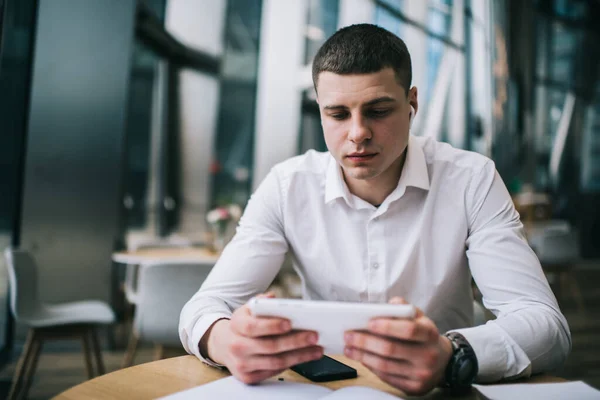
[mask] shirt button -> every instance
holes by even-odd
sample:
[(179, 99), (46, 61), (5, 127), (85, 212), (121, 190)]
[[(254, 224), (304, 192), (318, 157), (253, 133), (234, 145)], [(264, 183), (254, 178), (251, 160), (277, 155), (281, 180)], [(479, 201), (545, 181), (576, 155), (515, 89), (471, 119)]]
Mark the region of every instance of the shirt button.
[(371, 266), (375, 269), (377, 269), (379, 266), (379, 264), (377, 263), (375, 263)]

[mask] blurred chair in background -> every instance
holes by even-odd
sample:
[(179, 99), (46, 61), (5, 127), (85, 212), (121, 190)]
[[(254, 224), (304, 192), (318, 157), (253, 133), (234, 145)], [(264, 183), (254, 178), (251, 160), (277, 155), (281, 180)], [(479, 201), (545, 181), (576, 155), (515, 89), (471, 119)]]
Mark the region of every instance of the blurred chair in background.
[(40, 301), (38, 294), (38, 284), (37, 267), (34, 259), (28, 252), (21, 250), (6, 249), (5, 254), (9, 276), (10, 292), (10, 304), (12, 313), (17, 323), (23, 324), (29, 328), (27, 339), (22, 353), (17, 365), (8, 399), (26, 398), (37, 364), (44, 341), (58, 339), (81, 339), (82, 343), (88, 377), (92, 379), (95, 375), (92, 365), (92, 350), (96, 361), (97, 375), (105, 374), (96, 328), (102, 325), (107, 325), (115, 322), (115, 316), (109, 305), (104, 302), (92, 300), (72, 302), (60, 304), (46, 304)]
[[(125, 274), (123, 284), (123, 290), (128, 306), (125, 307), (124, 318), (126, 332), (130, 338), (133, 327), (133, 318), (138, 297), (137, 288), (138, 284), (139, 264), (127, 264), (125, 267)], [(192, 245), (192, 241), (183, 237), (174, 237), (166, 239), (156, 238), (158, 237), (141, 236), (137, 237), (133, 236), (128, 239), (127, 251), (133, 251), (154, 248), (188, 247)]]
[(516, 208), (520, 215), (529, 244), (537, 255), (544, 271), (548, 277), (557, 298), (564, 299), (568, 293), (575, 301), (579, 310), (582, 314), (585, 310), (583, 297), (574, 272), (576, 264), (580, 259), (579, 244), (577, 235), (569, 222), (564, 220), (553, 219), (552, 204), (547, 194), (534, 192), (529, 186), (525, 191), (514, 196), (513, 200)]
[[(575, 301), (578, 308), (581, 313), (585, 312), (584, 300), (578, 283), (574, 271), (576, 264), (580, 259), (579, 249), (579, 245), (576, 234), (568, 223), (564, 221), (551, 221), (530, 231), (529, 240), (531, 246), (537, 255), (544, 271), (551, 278), (557, 277), (554, 290), (557, 298), (565, 298), (568, 293)], [(554, 279), (550, 279), (551, 283)]]
[[(143, 236), (144, 237), (133, 237), (129, 238), (127, 251), (135, 251), (148, 248), (175, 247), (188, 247), (192, 245), (192, 241), (183, 237), (173, 237), (165, 240), (160, 238)], [(137, 286), (139, 265), (135, 264), (127, 264), (124, 283), (124, 291), (126, 299), (130, 304), (135, 305), (137, 301)]]
[(155, 344), (155, 359), (164, 358), (165, 348), (172, 348), (183, 349), (178, 334), (179, 317), (182, 309), (186, 302), (196, 293), (214, 265), (213, 263), (154, 263), (139, 266), (139, 270), (133, 326), (126, 352), (122, 363), (122, 367), (132, 366), (139, 341), (147, 341)]

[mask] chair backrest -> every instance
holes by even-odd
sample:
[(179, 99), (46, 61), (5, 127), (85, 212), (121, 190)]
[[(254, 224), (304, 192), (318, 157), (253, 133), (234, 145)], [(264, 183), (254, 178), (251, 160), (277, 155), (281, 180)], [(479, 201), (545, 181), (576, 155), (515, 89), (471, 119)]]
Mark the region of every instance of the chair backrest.
[(542, 265), (549, 264), (547, 265), (554, 264), (569, 263), (575, 261), (579, 258), (579, 249), (577, 237), (575, 232), (567, 232), (548, 230), (543, 235), (540, 240), (540, 245), (535, 249)]
[(213, 263), (206, 264), (200, 263), (155, 263), (140, 266), (138, 286), (138, 294), (134, 319), (134, 329), (141, 339), (168, 346), (181, 347), (178, 331), (179, 317), (182, 309), (186, 302), (196, 293), (214, 265)]
[(30, 253), (24, 250), (17, 250), (9, 248), (4, 251), (8, 271), (10, 288), (10, 305), (14, 318), (18, 321), (27, 319), (37, 313), (41, 306), (38, 295), (38, 288), (37, 267), (34, 259)]
[[(176, 237), (166, 240), (153, 237), (147, 237), (131, 242), (128, 246), (128, 250), (133, 251), (156, 248), (167, 248), (190, 247), (192, 242), (189, 239), (181, 237)], [(126, 267), (124, 285), (124, 290), (127, 301), (131, 304), (137, 304), (138, 300), (138, 283), (139, 265), (135, 264), (128, 264)]]

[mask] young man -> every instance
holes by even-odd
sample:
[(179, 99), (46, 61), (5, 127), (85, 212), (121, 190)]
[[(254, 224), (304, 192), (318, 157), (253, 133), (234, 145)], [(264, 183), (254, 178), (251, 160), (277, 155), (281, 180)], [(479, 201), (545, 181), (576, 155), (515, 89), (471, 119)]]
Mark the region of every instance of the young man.
[[(248, 383), (259, 382), (295, 364), (322, 357), (314, 332), (292, 332), (286, 320), (253, 318), (245, 305), (248, 299), (265, 291), (280, 269), (284, 256), (289, 250), (302, 281), (304, 298), (343, 301), (412, 303), (420, 309), (416, 319), (375, 319), (367, 332), (347, 332), (345, 355), (363, 363), (383, 380), (410, 394), (422, 394), (439, 385), (468, 386), (472, 380), (489, 381), (524, 376), (554, 368), (564, 361), (571, 347), (569, 330), (536, 257), (523, 236), (522, 225), (508, 193), (491, 160), (429, 139), (409, 135), (410, 122), (418, 110), (417, 87), (411, 87), (411, 60), (404, 42), (384, 29), (363, 23), (341, 29), (322, 46), (314, 60), (313, 75), (328, 153), (311, 151), (275, 166), (250, 199), (237, 233), (202, 286), (181, 312), (180, 337), (186, 350), (208, 363), (225, 365), (233, 375)], [(482, 326), (473, 327), (471, 275), (483, 294), (485, 304), (498, 318)]]

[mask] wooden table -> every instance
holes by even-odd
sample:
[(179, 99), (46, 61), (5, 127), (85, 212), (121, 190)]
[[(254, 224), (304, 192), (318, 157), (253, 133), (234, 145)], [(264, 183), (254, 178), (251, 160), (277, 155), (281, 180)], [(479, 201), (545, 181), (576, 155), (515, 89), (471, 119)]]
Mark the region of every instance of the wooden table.
[(138, 265), (156, 262), (209, 263), (216, 263), (219, 257), (219, 254), (204, 247), (158, 247), (154, 248), (144, 248), (133, 251), (123, 251), (113, 253), (112, 258), (114, 262), (126, 264), (134, 264)]
[[(207, 366), (193, 356), (187, 355), (143, 364), (113, 372), (93, 379), (71, 388), (55, 397), (54, 400), (118, 399), (152, 399), (174, 393), (229, 376), (227, 371)], [(402, 393), (379, 380), (376, 376), (359, 363), (341, 356), (335, 358), (357, 369), (359, 378), (325, 383), (321, 384), (332, 389), (337, 389), (348, 386), (362, 385), (371, 387), (401, 396)], [(282, 378), (287, 381), (310, 383), (308, 380), (288, 370), (273, 379)], [(563, 382), (563, 379), (546, 376), (539, 376), (525, 381), (531, 383)], [(423, 398), (428, 399), (442, 399), (447, 398), (447, 394), (438, 389)], [(478, 393), (474, 391), (470, 394), (462, 397), (453, 397), (457, 399), (483, 399)]]

